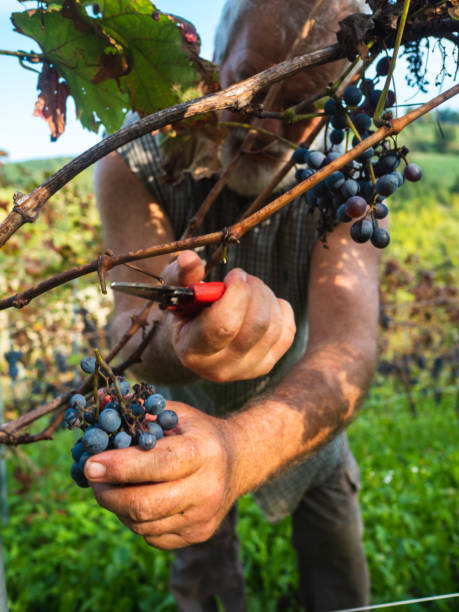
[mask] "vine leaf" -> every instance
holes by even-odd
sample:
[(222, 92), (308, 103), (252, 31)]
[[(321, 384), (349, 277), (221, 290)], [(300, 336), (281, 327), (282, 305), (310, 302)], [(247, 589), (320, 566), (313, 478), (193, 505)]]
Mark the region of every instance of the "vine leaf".
[[(109, 132), (116, 131), (121, 126), (124, 115), (124, 109), (128, 104), (128, 97), (121, 92), (115, 79), (111, 78), (97, 84), (92, 83), (92, 79), (98, 72), (105, 55), (105, 49), (111, 44), (106, 37), (95, 36), (93, 31), (82, 26), (83, 20), (76, 21), (63, 15), (62, 11), (54, 10), (43, 11), (29, 10), (22, 13), (13, 13), (12, 18), (16, 31), (31, 37), (38, 42), (44, 55), (65, 81), (75, 101), (77, 116), (84, 127), (92, 131), (97, 131), (101, 122)], [(110, 106), (106, 103), (110, 99)]]
[(38, 82), (38, 88), (40, 92), (33, 114), (42, 118), (46, 121), (50, 129), (52, 141), (56, 141), (60, 135), (64, 132), (66, 120), (66, 101), (69, 94), (68, 85), (64, 82), (59, 82), (59, 76), (57, 72), (54, 68), (50, 67), (48, 63), (44, 63)]
[[(32, 38), (39, 44), (47, 61), (66, 84), (75, 101), (77, 116), (85, 128), (96, 132), (102, 123), (109, 134), (118, 130), (122, 124), (127, 108), (137, 111), (140, 117), (207, 93), (215, 82), (214, 67), (200, 59), (196, 52), (196, 40), (177, 18), (160, 13), (149, 0), (105, 0), (98, 3), (98, 13), (91, 9), (93, 3), (86, 0), (64, 0), (47, 4), (47, 8), (29, 10), (10, 16), (17, 31)], [(48, 105), (59, 107), (58, 101), (51, 102), (51, 97), (59, 95), (50, 87), (45, 90)]]

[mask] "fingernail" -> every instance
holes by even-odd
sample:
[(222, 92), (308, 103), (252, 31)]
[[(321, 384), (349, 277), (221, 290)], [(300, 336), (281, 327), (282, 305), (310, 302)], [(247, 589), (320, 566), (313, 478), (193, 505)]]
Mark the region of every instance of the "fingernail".
[(240, 279), (244, 282), (247, 282), (247, 274), (244, 270), (240, 269), (238, 271)]
[(89, 479), (94, 478), (94, 479), (103, 477), (106, 473), (106, 469), (105, 465), (95, 462), (87, 462), (86, 467), (86, 474)]

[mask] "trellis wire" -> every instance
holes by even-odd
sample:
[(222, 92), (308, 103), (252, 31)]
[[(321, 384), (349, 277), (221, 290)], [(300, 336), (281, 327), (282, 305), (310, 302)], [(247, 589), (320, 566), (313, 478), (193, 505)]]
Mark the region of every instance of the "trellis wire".
[(368, 610), (373, 610), (395, 606), (405, 605), (425, 602), (430, 601), (443, 600), (445, 599), (459, 597), (459, 593), (454, 593), (448, 594), (406, 600), (374, 605), (353, 608), (341, 609), (332, 612), (364, 612)]

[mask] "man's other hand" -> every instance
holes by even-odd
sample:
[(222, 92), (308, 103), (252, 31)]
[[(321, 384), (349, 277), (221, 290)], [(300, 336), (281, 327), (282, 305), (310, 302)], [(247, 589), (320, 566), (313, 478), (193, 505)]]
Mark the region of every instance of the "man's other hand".
[(227, 421), (214, 418), (182, 403), (168, 401), (168, 408), (175, 410), (179, 417), (179, 424), (173, 433), (158, 440), (154, 449), (147, 451), (134, 447), (121, 450), (111, 450), (95, 455), (86, 463), (85, 473), (93, 488), (96, 499), (101, 506), (116, 514), (120, 520), (135, 533), (142, 536), (148, 544), (163, 549), (175, 549), (206, 540), (212, 535), (239, 495), (238, 486), (236, 441), (234, 427)]
[[(180, 362), (187, 368), (202, 377), (217, 382), (226, 382), (256, 378), (269, 372), (292, 344), (295, 333), (294, 313), (289, 303), (276, 297), (269, 287), (258, 278), (240, 269), (232, 269), (224, 279), (226, 290), (220, 299), (191, 319), (168, 313), (163, 321), (169, 332), (173, 348)], [(200, 258), (193, 251), (185, 251), (171, 264), (167, 267), (163, 275), (169, 284), (184, 286), (201, 281), (204, 277), (204, 266)]]

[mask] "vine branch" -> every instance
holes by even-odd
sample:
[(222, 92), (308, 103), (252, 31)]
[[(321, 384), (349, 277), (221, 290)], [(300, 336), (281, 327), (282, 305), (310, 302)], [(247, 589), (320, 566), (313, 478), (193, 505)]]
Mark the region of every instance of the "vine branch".
[(34, 298), (73, 279), (99, 270), (101, 258), (103, 258), (103, 265), (105, 272), (116, 266), (133, 261), (150, 258), (156, 256), (213, 244), (221, 244), (225, 242), (237, 242), (244, 234), (331, 174), (359, 156), (367, 149), (388, 137), (399, 133), (409, 124), (459, 93), (459, 84), (434, 98), (430, 101), (400, 118), (390, 121), (388, 125), (383, 126), (340, 157), (332, 162), (267, 205), (229, 228), (216, 232), (163, 244), (118, 255), (107, 253), (93, 261), (58, 274), (37, 284), (23, 292), (0, 300), (0, 310), (11, 307), (22, 308)]

